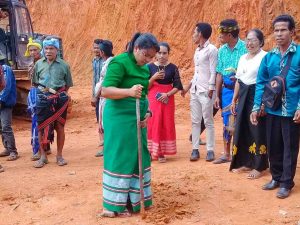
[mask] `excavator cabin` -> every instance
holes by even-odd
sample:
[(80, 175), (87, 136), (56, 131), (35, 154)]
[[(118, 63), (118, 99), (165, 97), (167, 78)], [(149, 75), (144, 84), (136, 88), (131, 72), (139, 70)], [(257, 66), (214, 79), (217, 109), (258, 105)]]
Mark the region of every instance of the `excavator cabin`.
[(62, 59), (62, 42), (60, 38), (56, 36), (39, 34), (33, 32), (32, 23), (31, 19), (25, 0), (0, 0), (0, 61), (12, 67), (16, 78), (17, 86), (17, 104), (14, 110), (14, 114), (19, 116), (26, 117), (27, 103), (27, 96), (31, 86), (31, 82), (28, 73), (28, 67), (32, 62), (32, 58), (24, 56), (30, 36), (31, 37), (42, 40), (49, 37), (54, 37), (58, 39), (60, 43), (60, 49), (59, 54)]

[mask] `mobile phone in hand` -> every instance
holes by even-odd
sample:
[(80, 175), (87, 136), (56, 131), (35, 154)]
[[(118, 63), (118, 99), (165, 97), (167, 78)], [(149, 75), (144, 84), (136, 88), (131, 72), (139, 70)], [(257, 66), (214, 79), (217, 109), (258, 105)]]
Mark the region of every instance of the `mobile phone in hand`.
[(157, 94), (156, 92), (155, 98), (158, 100), (162, 95), (162, 94), (158, 92)]

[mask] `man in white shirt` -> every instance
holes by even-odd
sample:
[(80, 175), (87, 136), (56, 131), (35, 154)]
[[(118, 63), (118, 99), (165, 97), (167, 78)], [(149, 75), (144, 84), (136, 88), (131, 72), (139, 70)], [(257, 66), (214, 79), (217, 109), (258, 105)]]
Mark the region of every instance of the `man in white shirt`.
[(212, 31), (211, 25), (207, 23), (198, 23), (195, 28), (192, 38), (194, 43), (199, 46), (195, 49), (194, 59), (195, 69), (193, 78), (189, 85), (185, 86), (182, 94), (183, 98), (190, 89), (191, 98), (190, 105), (191, 109), (192, 129), (192, 146), (193, 148), (190, 161), (196, 161), (200, 158), (199, 149), (199, 135), (201, 128), (201, 121), (203, 116), (205, 127), (206, 127), (207, 151), (206, 161), (214, 161), (215, 134), (213, 116), (213, 106), (215, 95), (214, 93), (215, 89), (216, 69), (218, 54), (217, 48), (209, 42)]

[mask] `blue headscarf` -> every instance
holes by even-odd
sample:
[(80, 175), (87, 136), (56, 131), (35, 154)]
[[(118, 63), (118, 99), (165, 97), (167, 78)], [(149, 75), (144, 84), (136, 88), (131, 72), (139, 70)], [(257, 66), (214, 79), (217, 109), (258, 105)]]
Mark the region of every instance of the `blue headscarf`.
[(59, 43), (58, 39), (52, 38), (50, 39), (45, 39), (43, 42), (43, 50), (41, 52), (42, 57), (46, 57), (45, 56), (44, 48), (48, 46), (53, 46), (57, 49), (59, 50)]
[(43, 42), (43, 47), (52, 46), (53, 46), (58, 49), (59, 49), (59, 43), (58, 39), (52, 38), (48, 40), (46, 38)]

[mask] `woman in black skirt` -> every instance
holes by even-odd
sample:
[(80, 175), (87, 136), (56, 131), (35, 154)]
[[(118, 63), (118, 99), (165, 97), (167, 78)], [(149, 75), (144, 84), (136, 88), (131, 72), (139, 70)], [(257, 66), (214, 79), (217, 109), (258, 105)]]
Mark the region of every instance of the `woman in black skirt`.
[[(250, 116), (254, 101), (256, 77), (262, 59), (267, 53), (261, 49), (264, 44), (264, 40), (263, 33), (257, 29), (251, 29), (246, 36), (246, 44), (248, 51), (248, 53), (242, 56), (239, 62), (236, 75), (237, 81), (235, 87), (231, 110), (232, 114), (236, 116), (236, 121), (233, 141), (232, 160), (230, 167), (230, 171), (239, 173), (240, 172), (250, 171), (247, 178), (252, 179), (260, 178), (262, 172), (268, 168), (268, 164), (266, 144), (265, 118), (260, 116), (260, 121), (258, 126), (251, 125)], [(263, 116), (263, 110), (261, 110), (261, 116)]]

